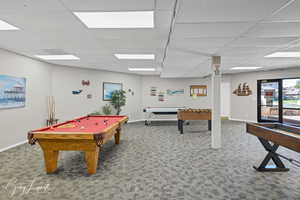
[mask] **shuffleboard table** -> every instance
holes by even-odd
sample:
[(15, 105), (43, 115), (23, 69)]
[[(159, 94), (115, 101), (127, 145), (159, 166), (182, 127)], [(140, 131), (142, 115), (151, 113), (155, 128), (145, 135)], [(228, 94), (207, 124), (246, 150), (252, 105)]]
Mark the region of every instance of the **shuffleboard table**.
[(33, 145), (38, 142), (43, 151), (46, 171), (48, 173), (54, 173), (57, 169), (57, 163), (59, 151), (84, 151), (88, 174), (94, 174), (97, 168), (99, 153), (103, 145), (114, 136), (115, 138), (115, 144), (119, 144), (120, 140), (121, 127), (128, 120), (128, 116), (85, 116), (73, 120), (36, 130), (30, 131), (28, 134), (28, 142)]
[[(259, 167), (254, 167), (257, 171), (264, 172), (277, 172), (288, 171), (289, 169), (285, 167), (284, 163), (281, 161), (280, 157), (289, 160), (291, 163), (300, 162), (295, 160), (288, 158), (277, 153), (276, 152), (279, 147), (280, 146), (284, 147), (296, 152), (300, 153), (300, 128), (298, 127), (288, 125), (280, 123), (247, 123), (246, 128), (248, 133), (258, 137), (259, 141), (260, 141), (264, 148), (268, 153), (262, 162)], [(271, 159), (275, 165), (267, 165)]]

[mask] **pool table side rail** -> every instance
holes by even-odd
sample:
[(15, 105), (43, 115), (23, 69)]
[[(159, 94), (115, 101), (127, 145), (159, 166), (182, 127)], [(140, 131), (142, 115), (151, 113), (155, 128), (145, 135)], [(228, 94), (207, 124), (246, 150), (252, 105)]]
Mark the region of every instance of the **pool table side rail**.
[(277, 123), (247, 123), (246, 127), (247, 133), (248, 133), (272, 142), (282, 146), (300, 153), (300, 138), (289, 134), (285, 134), (281, 132), (274, 130), (274, 128), (283, 129), (281, 130), (289, 131), (295, 134), (298, 134), (300, 130), (299, 128), (281, 124)]
[[(126, 116), (117, 116), (123, 119), (114, 123), (110, 125), (100, 132), (62, 132), (44, 131), (42, 130), (46, 130), (50, 127), (39, 129), (35, 131), (29, 131), (28, 134), (27, 139), (28, 137), (28, 143), (32, 145), (39, 139), (74, 139), (93, 140), (97, 141), (105, 139), (102, 135), (106, 133), (114, 132), (118, 128), (123, 124), (128, 121), (128, 117)], [(61, 123), (62, 124), (57, 124), (56, 127), (59, 126), (75, 121), (79, 119), (83, 119), (85, 117), (83, 117), (76, 119)]]
[(71, 120), (70, 120), (60, 123), (50, 126), (45, 127), (40, 129), (33, 130), (30, 132), (35, 132), (35, 133), (44, 131), (52, 127), (54, 128), (70, 123), (75, 122), (79, 120), (81, 120), (88, 117), (100, 117), (105, 118), (103, 117), (109, 118), (113, 117), (122, 118), (127, 117), (127, 121), (128, 121), (128, 117), (127, 116), (113, 115), (106, 116), (98, 115), (89, 115), (81, 117)]

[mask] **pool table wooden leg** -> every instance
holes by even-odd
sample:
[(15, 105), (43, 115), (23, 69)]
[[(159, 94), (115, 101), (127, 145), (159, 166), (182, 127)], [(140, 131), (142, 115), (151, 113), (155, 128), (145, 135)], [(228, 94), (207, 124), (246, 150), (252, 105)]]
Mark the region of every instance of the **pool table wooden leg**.
[(120, 139), (121, 129), (119, 128), (115, 131), (117, 131), (114, 136), (115, 138), (115, 144), (119, 144), (120, 143)]
[(99, 147), (96, 147), (96, 150), (90, 151), (85, 151), (85, 159), (87, 167), (87, 173), (90, 175), (96, 173), (97, 165), (98, 165), (99, 153)]
[(44, 154), (44, 158), (46, 171), (48, 173), (52, 173), (56, 171), (57, 169), (57, 161), (58, 159), (59, 151), (47, 150), (43, 150)]

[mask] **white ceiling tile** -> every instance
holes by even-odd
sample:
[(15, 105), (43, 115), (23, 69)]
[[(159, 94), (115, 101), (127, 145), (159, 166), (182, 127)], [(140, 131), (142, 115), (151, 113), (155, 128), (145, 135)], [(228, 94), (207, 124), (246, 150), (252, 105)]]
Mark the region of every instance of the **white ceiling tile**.
[[(0, 31), (0, 47), (31, 57), (36, 54), (52, 51), (64, 51), (82, 58), (77, 61), (52, 61), (51, 63), (76, 67), (99, 69), (129, 73), (127, 67), (159, 67), (163, 59), (167, 40), (169, 35), (173, 9), (175, 0), (84, 0), (44, 0), (0, 0), (0, 18), (20, 28), (20, 31)], [(263, 65), (276, 68), (300, 65), (298, 59), (264, 59), (263, 56), (278, 50), (300, 50), (300, 23), (261, 23), (254, 27), (258, 20), (269, 16), (275, 10), (282, 6), (287, 0), (185, 0), (179, 0), (179, 11), (173, 34), (169, 45), (162, 72), (162, 76), (177, 77), (201, 77), (210, 73), (210, 58), (212, 54), (222, 56), (222, 69), (228, 69), (233, 66), (250, 65)], [(155, 10), (155, 29), (88, 29), (73, 15), (71, 11), (116, 11)], [(113, 53), (154, 53), (156, 57), (155, 61), (122, 61), (115, 58)], [(271, 20), (298, 20), (299, 1), (296, 1), (276, 14)], [(150, 74), (148, 73), (134, 72), (140, 74)], [(151, 74), (161, 73), (158, 71)]]
[(264, 38), (256, 38), (242, 37), (240, 38), (229, 44), (231, 45), (228, 46), (237, 47), (281, 47), (286, 46), (293, 41), (300, 39), (300, 37), (288, 37)]
[(174, 6), (175, 0), (156, 0), (156, 9), (159, 10), (173, 10)]
[(174, 37), (185, 38), (206, 37), (235, 37), (246, 31), (248, 29), (254, 24), (252, 23), (247, 23), (241, 22), (231, 23), (227, 22), (229, 23), (209, 23), (187, 24), (176, 24), (175, 27), (174, 33)]
[(68, 12), (64, 11), (58, 11), (46, 12), (39, 10), (34, 12), (30, 11), (22, 12), (22, 14), (14, 13), (0, 13), (0, 18), (9, 22), (15, 25), (21, 29), (27, 31), (31, 31), (36, 30), (46, 34), (48, 30), (54, 30), (58, 32), (61, 30), (69, 30), (70, 32), (75, 30), (80, 32), (80, 30), (84, 31), (84, 27), (74, 15)]
[(45, 11), (45, 12), (60, 11), (65, 10), (65, 7), (61, 4), (60, 0), (11, 0), (0, 0), (0, 13), (15, 13), (20, 15), (24, 12), (36, 12)]
[(149, 39), (153, 40), (165, 38), (167, 39), (168, 33), (166, 29), (113, 29), (115, 30), (109, 29), (92, 29), (94, 30), (89, 30), (90, 35), (95, 38), (102, 39), (140, 39), (145, 41), (146, 43), (148, 39)]
[(267, 47), (254, 47), (249, 46), (245, 47), (226, 47), (216, 53), (219, 55), (224, 56), (226, 56), (240, 58), (240, 57), (248, 59), (254, 57), (260, 56), (262, 57), (267, 54), (273, 51), (274, 49), (275, 48)]
[(200, 63), (205, 59), (208, 57), (206, 56), (198, 55), (192, 54), (194, 53), (189, 53), (181, 51), (175, 50), (170, 49), (167, 53), (167, 55), (166, 59), (164, 63), (164, 66), (172, 66), (170, 67), (177, 66), (194, 66)]
[(70, 10), (75, 11), (133, 11), (140, 10), (138, 11), (147, 10), (154, 10), (154, 0), (125, 0), (127, 1), (121, 0), (61, 0)]
[(194, 48), (203, 47), (219, 47), (223, 46), (234, 39), (233, 37), (208, 37), (190, 38), (186, 38), (174, 37), (171, 42), (172, 45), (183, 47), (190, 47)]
[(300, 1), (298, 0), (296, 0), (288, 6), (283, 9), (271, 18), (270, 20), (279, 21), (300, 21), (300, 11), (299, 13), (300, 7)]
[(271, 15), (271, 13), (278, 9), (289, 1), (287, 0), (180, 0), (180, 10), (178, 15), (177, 22), (189, 23), (202, 22), (220, 22), (229, 21), (233, 22), (252, 21), (257, 21), (265, 18)]
[(172, 11), (155, 11), (155, 29), (159, 29), (163, 28), (165, 29), (169, 29), (170, 25), (171, 25), (172, 15)]
[(246, 36), (255, 37), (291, 37), (300, 36), (300, 22), (274, 22), (272, 23), (262, 23), (258, 25), (247, 33)]

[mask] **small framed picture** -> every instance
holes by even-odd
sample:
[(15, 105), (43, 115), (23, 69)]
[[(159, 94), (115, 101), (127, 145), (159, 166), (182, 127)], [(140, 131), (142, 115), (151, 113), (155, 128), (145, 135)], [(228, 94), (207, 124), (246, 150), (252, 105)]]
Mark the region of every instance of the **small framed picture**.
[(110, 101), (112, 97), (112, 93), (115, 91), (120, 90), (122, 90), (123, 86), (122, 87), (122, 83), (115, 83), (107, 82), (103, 82), (103, 101)]

